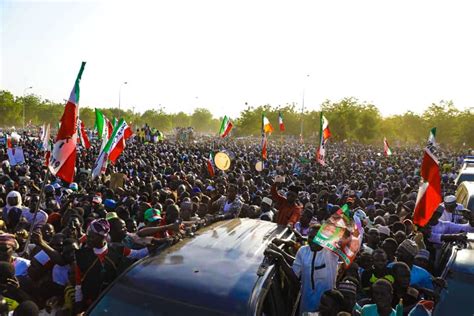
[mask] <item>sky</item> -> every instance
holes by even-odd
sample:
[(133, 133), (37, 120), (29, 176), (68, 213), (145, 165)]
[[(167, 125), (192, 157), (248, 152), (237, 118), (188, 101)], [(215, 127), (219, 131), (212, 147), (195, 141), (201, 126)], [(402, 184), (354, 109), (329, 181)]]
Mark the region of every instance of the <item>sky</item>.
[(318, 110), (324, 100), (338, 101), (345, 97), (353, 97), (376, 105), (384, 116), (402, 113), (409, 110), (420, 113), (433, 103), (451, 99), (460, 110), (474, 107), (474, 25), (472, 1), (405, 0), (393, 1), (344, 0), (318, 1), (241, 0), (105, 1), (92, 0), (12, 1), (0, 0), (0, 87), (18, 95), (30, 93), (59, 102), (68, 98), (81, 62), (87, 61), (81, 84), (81, 106), (98, 107), (117, 107), (120, 99), (121, 107), (141, 112), (161, 107), (168, 112), (191, 112), (197, 107), (206, 107), (217, 117), (225, 115), (236, 117), (245, 107), (267, 104), (276, 106), (294, 103), (299, 109), (303, 101), (307, 110)]

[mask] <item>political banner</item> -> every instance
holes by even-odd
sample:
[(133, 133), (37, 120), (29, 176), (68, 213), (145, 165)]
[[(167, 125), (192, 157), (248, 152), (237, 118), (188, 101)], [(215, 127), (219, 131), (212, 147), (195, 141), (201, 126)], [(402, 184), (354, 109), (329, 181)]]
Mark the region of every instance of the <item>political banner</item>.
[(322, 226), (312, 241), (316, 243), (338, 255), (345, 264), (347, 268), (355, 258), (362, 244), (362, 226), (358, 217), (353, 217), (347, 204), (346, 204), (332, 215)]

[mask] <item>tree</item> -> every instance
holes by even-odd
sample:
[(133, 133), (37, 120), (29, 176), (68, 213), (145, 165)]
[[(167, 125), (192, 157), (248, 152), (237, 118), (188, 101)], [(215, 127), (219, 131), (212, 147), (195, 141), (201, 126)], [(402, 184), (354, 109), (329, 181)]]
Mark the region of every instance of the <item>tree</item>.
[(204, 108), (196, 108), (193, 113), (191, 117), (191, 125), (196, 131), (201, 132), (212, 132), (211, 126), (212, 120), (212, 115), (210, 111)]
[(2, 90), (0, 93), (0, 124), (3, 126), (12, 126), (17, 125), (18, 127), (21, 123), (22, 114), (22, 105), (17, 102), (12, 94), (8, 91)]

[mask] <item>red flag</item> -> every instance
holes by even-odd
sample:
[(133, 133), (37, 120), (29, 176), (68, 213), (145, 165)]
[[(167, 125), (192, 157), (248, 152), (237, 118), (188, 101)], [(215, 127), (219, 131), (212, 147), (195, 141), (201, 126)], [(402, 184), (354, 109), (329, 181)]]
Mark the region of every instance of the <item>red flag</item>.
[(86, 132), (84, 123), (79, 119), (78, 120), (78, 129), (80, 142), (84, 148), (89, 149), (91, 146), (89, 139)]
[(325, 165), (325, 145), (327, 140), (331, 135), (328, 125), (328, 121), (324, 116), (322, 112), (321, 111), (320, 118), (320, 143), (317, 150), (316, 155), (316, 161), (322, 165)]
[(81, 67), (78, 74), (73, 88), (68, 101), (65, 107), (63, 115), (60, 121), (61, 124), (56, 138), (53, 150), (49, 164), (49, 169), (53, 175), (54, 175), (69, 183), (73, 181), (75, 169), (77, 137), (77, 125), (78, 111), (80, 92), (80, 82), (86, 62), (82, 62)]
[(215, 173), (213, 160), (214, 160), (212, 152), (209, 154), (209, 158), (207, 160), (207, 166), (208, 172), (210, 177), (214, 177)]
[(285, 126), (283, 120), (283, 118), (281, 112), (279, 112), (279, 127), (280, 131), (285, 131)]
[(110, 138), (114, 129), (114, 127), (112, 123), (111, 124), (110, 120), (106, 119), (107, 124), (108, 128), (108, 139)]
[[(116, 145), (112, 148), (111, 149), (108, 159), (114, 164), (116, 160), (120, 155), (123, 151), (125, 147), (125, 141), (133, 135), (132, 129), (123, 121), (126, 126), (124, 130), (122, 136), (121, 133), (116, 133), (116, 137), (120, 137), (119, 138)], [(121, 119), (120, 124), (122, 121)]]
[(422, 182), (420, 185), (414, 212), (413, 219), (414, 224), (422, 227), (426, 225), (429, 221), (442, 200), (441, 191), (441, 180), (439, 163), (434, 155), (428, 147), (425, 149), (420, 174), (422, 178)]
[(267, 160), (267, 138), (265, 133), (263, 133), (262, 136), (262, 145), (261, 143), (262, 149), (262, 158), (263, 160)]

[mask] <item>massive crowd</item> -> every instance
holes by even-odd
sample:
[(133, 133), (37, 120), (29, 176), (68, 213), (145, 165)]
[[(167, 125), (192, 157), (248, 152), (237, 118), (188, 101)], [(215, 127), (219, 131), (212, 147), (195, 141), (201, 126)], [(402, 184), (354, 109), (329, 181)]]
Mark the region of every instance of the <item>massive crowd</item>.
[[(453, 181), (465, 153), (438, 151), (442, 164), (442, 188), (444, 200), (427, 226), (416, 230), (412, 220), (420, 180), (421, 148), (396, 148), (393, 156), (383, 157), (381, 148), (345, 143), (330, 143), (326, 155), (326, 167), (314, 163), (314, 145), (276, 139), (268, 144), (268, 158), (262, 171), (256, 171), (255, 166), (261, 156), (259, 141), (244, 139), (171, 141), (147, 137), (141, 132), (128, 142), (126, 149), (114, 165), (109, 165), (104, 176), (91, 181), (90, 173), (98, 154), (96, 146), (89, 150), (78, 148), (75, 182), (67, 184), (52, 177), (45, 182), (44, 153), (35, 139), (29, 137), (26, 131), (17, 145), (23, 147), (26, 163), (10, 167), (5, 147), (0, 149), (0, 204), (2, 211), (0, 226), (0, 316), (12, 311), (14, 315), (75, 315), (85, 311), (111, 282), (133, 262), (191, 235), (194, 230), (213, 222), (238, 217), (259, 218), (291, 227), (297, 236), (296, 240), (274, 240), (264, 253), (280, 266), (294, 286), (301, 287), (300, 313), (319, 311), (320, 315), (396, 315), (396, 310), (402, 298), (402, 314), (407, 315), (422, 300), (435, 302), (445, 282), (439, 276), (444, 264), (441, 254), (443, 243), (466, 241), (466, 232), (473, 231), (474, 216), (457, 204), (453, 196), (456, 188)], [(345, 203), (361, 217), (364, 229), (363, 244), (354, 263), (343, 269), (335, 254), (313, 242), (321, 224)], [(208, 173), (207, 160), (210, 150), (226, 152), (233, 162), (231, 168), (225, 172), (216, 169), (213, 177)]]

